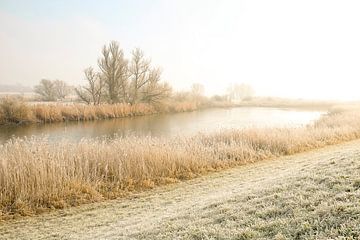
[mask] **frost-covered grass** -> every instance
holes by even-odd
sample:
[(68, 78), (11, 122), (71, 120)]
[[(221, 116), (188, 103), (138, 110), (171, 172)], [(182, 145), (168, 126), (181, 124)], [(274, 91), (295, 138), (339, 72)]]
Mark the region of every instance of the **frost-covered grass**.
[(88, 204), (77, 207), (54, 211), (38, 216), (28, 217), (0, 223), (0, 239), (110, 239), (275, 239), (360, 239), (360, 140), (357, 140), (307, 152), (236, 167), (174, 184), (160, 186), (151, 190), (132, 194), (128, 197)]
[(331, 113), (324, 116), (312, 125), (302, 128), (276, 129), (255, 129), (231, 130), (210, 134), (200, 134), (192, 137), (168, 138), (138, 137), (128, 137), (111, 140), (85, 140), (75, 144), (67, 141), (51, 143), (44, 139), (16, 139), (0, 146), (0, 214), (4, 216), (16, 214), (27, 215), (54, 208), (61, 208), (118, 197), (135, 190), (140, 190), (184, 179), (189, 179), (205, 173), (283, 155), (287, 155), (342, 142), (360, 137), (360, 111), (356, 110)]
[[(263, 171), (265, 180), (261, 181), (262, 187), (253, 182), (253, 189), (239, 193), (235, 193), (207, 205), (201, 209), (175, 217), (163, 222), (160, 226), (134, 234), (136, 239), (280, 239), (360, 239), (360, 151), (347, 148), (348, 152), (335, 151), (324, 154), (309, 156), (306, 163), (297, 162), (296, 157), (293, 165), (298, 167), (293, 169), (291, 173), (286, 173), (286, 168), (278, 171), (270, 162), (266, 167), (257, 171)], [(271, 171), (280, 179), (271, 180)], [(264, 169), (270, 171), (270, 173), (265, 173)], [(244, 188), (240, 184), (238, 188)], [(281, 167), (280, 163), (277, 168)]]

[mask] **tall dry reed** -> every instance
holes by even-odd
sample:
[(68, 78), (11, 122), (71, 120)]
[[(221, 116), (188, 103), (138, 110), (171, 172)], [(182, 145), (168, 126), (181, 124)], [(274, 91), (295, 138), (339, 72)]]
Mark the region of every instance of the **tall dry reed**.
[(17, 124), (36, 122), (41, 123), (47, 123), (69, 121), (85, 121), (118, 118), (147, 115), (161, 113), (166, 113), (192, 111), (199, 109), (200, 106), (191, 102), (173, 102), (154, 105), (143, 103), (133, 105), (120, 103), (116, 104), (89, 105), (77, 103), (52, 103), (46, 104), (42, 103), (32, 104), (28, 104), (17, 98), (4, 98), (0, 100), (0, 124), (16, 123)]
[[(325, 115), (314, 124), (301, 128), (279, 129), (281, 128), (258, 129), (228, 130), (211, 134), (199, 134), (192, 137), (164, 138), (142, 137), (132, 137), (118, 138), (114, 140), (84, 140), (76, 144), (66, 141), (54, 143), (49, 142), (45, 139), (14, 139), (0, 146), (0, 215), (7, 216), (18, 214), (26, 215), (53, 208), (60, 208), (117, 197), (129, 191), (152, 187), (156, 185), (194, 177), (200, 174), (233, 166), (266, 159), (277, 156), (286, 155), (358, 138), (360, 137), (360, 111), (352, 110)], [(98, 114), (94, 109), (94, 115)]]
[(28, 108), (28, 107), (21, 99), (17, 98), (5, 97), (0, 100), (0, 124), (11, 123), (21, 124), (22, 123), (32, 122), (35, 120), (33, 112)]

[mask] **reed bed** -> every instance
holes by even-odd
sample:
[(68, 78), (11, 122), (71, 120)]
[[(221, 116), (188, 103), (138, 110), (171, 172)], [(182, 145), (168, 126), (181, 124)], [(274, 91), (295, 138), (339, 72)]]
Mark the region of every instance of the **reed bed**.
[[(222, 101), (205, 98), (198, 100), (194, 99), (182, 100), (171, 99), (166, 102), (155, 104), (140, 103), (132, 105), (124, 103), (112, 104), (88, 105), (80, 103), (65, 102), (61, 103), (52, 102), (46, 103), (43, 102), (30, 104), (25, 102), (20, 98), (12, 97), (0, 98), (0, 124), (7, 124), (46, 123), (73, 121), (86, 121), (137, 116), (164, 113), (172, 113), (193, 111), (208, 108), (246, 107), (275, 107), (284, 108), (311, 109), (324, 109), (328, 110), (337, 106), (335, 103), (327, 102), (317, 102), (298, 100), (284, 100), (278, 99), (266, 101), (266, 99), (261, 98), (248, 101), (244, 101), (240, 103), (232, 103), (228, 101)], [(345, 106), (358, 106), (358, 104), (348, 104)], [(345, 104), (339, 104), (341, 109)]]
[(109, 104), (95, 105), (73, 104), (65, 105), (61, 104), (47, 105), (39, 104), (31, 107), (31, 109), (35, 116), (38, 121), (47, 123), (50, 122), (73, 121), (84, 121), (117, 118), (136, 116), (152, 114), (157, 113), (157, 109), (149, 104), (138, 104), (134, 105), (124, 104)]
[(360, 110), (347, 111), (339, 111), (325, 115), (313, 124), (300, 128), (276, 128), (228, 130), (210, 134), (200, 134), (190, 137), (157, 138), (151, 137), (122, 137), (112, 140), (99, 139), (93, 140), (83, 140), (75, 144), (65, 140), (56, 143), (52, 143), (43, 138), (35, 138), (13, 139), (0, 146), (0, 217), (6, 218), (16, 215), (28, 215), (55, 208), (61, 208), (118, 197), (135, 190), (140, 190), (184, 179), (192, 178), (204, 173), (279, 156), (291, 154), (345, 141), (360, 138)]
[(29, 104), (18, 99), (12, 98), (0, 99), (0, 124), (6, 124), (13, 123), (17, 124), (32, 123), (47, 123), (71, 121), (86, 121), (106, 119), (138, 116), (162, 113), (180, 112), (193, 111), (199, 109), (201, 105), (190, 102), (175, 102), (153, 105), (144, 103), (140, 103), (133, 105), (120, 103), (116, 104), (89, 105), (78, 103), (55, 103), (43, 104), (45, 103)]

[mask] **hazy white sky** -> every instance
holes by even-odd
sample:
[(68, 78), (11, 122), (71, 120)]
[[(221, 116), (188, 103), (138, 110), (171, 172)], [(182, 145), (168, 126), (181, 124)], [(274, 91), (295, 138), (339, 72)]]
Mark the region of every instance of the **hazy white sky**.
[(116, 39), (125, 50), (128, 56), (133, 47), (141, 47), (152, 59), (154, 64), (161, 66), (163, 70), (163, 79), (178, 89), (187, 89), (194, 81), (205, 85), (207, 94), (223, 93), (230, 83), (249, 83), (254, 87), (258, 95), (267, 95), (298, 98), (353, 99), (360, 99), (360, 1), (303, 0), (299, 1), (284, 0), (280, 1), (257, 0), (245, 1), (174, 0), (98, 1), (68, 1), (64, 0), (42, 1), (10, 1), (0, 0), (0, 84), (16, 83), (31, 86), (37, 83), (41, 78), (60, 79), (75, 85), (84, 83), (83, 70), (89, 66), (95, 66), (102, 45)]

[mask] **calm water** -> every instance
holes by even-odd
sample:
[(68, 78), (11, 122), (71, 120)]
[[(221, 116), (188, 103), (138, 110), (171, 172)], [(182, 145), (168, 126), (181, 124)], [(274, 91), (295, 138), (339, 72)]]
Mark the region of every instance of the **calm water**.
[(164, 114), (129, 118), (83, 122), (58, 123), (50, 124), (36, 124), (24, 126), (5, 126), (0, 127), (0, 144), (13, 137), (47, 136), (51, 140), (58, 140), (64, 138), (77, 141), (82, 138), (109, 137), (113, 137), (117, 135), (146, 135), (157, 136), (188, 135), (195, 134), (199, 132), (208, 132), (217, 131), (223, 129), (236, 129), (250, 127), (298, 127), (309, 123), (319, 118), (322, 112), (306, 111), (286, 110), (271, 108), (229, 108), (227, 109), (210, 109), (201, 111), (172, 114)]

